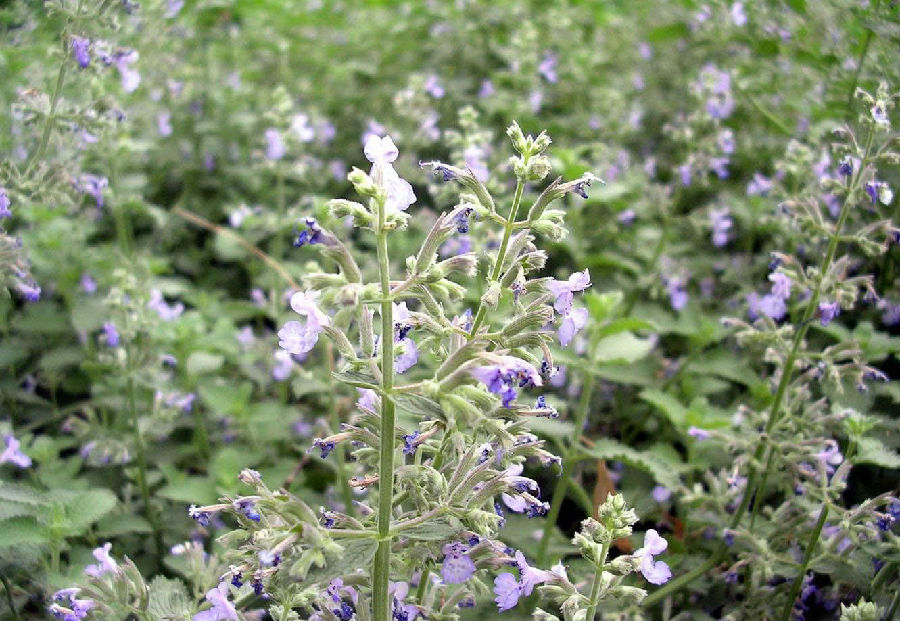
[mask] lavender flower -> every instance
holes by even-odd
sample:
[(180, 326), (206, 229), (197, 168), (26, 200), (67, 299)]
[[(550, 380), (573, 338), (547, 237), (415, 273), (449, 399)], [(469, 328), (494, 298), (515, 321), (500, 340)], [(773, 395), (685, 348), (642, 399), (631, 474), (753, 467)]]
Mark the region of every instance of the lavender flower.
[(729, 232), (733, 224), (730, 211), (726, 206), (720, 209), (711, 209), (709, 213), (709, 218), (712, 230), (712, 242), (714, 246), (719, 247), (725, 246), (729, 240)]
[(586, 326), (588, 318), (588, 312), (586, 308), (577, 308), (564, 315), (558, 331), (558, 337), (561, 346), (567, 347), (576, 333)]
[(10, 208), (11, 203), (8, 197), (6, 188), (0, 187), (0, 219), (11, 218), (13, 214), (9, 208)]
[(330, 319), (315, 304), (320, 293), (309, 290), (304, 292), (297, 292), (291, 298), (291, 307), (298, 314), (305, 317), (306, 321), (302, 323), (298, 321), (289, 321), (278, 331), (279, 346), (293, 354), (300, 355), (308, 353), (315, 345), (322, 330), (330, 323)]
[[(96, 605), (94, 601), (89, 599), (76, 599), (76, 595), (81, 590), (77, 588), (68, 588), (56, 592), (53, 597), (54, 603), (48, 607), (48, 612), (61, 621), (78, 621), (85, 618), (90, 610)], [(61, 601), (66, 605), (60, 605)]]
[(822, 327), (827, 326), (834, 318), (840, 314), (840, 305), (836, 302), (821, 302), (818, 307), (818, 314)]
[(88, 67), (90, 63), (90, 51), (89, 53), (90, 42), (87, 38), (76, 36), (71, 36), (71, 47), (73, 56), (80, 68), (84, 69)]
[(93, 556), (99, 563), (86, 566), (83, 572), (89, 576), (96, 577), (109, 573), (118, 573), (119, 569), (118, 565), (114, 559), (109, 555), (112, 543), (108, 542), (103, 545), (93, 550)]
[(176, 17), (179, 12), (180, 12), (184, 5), (184, 0), (166, 0), (166, 10), (164, 14), (164, 18), (169, 19)]
[(119, 334), (114, 323), (110, 322), (105, 322), (103, 325), (103, 337), (108, 347), (113, 348), (118, 347), (120, 340)]
[(505, 572), (500, 574), (495, 578), (493, 591), (496, 595), (495, 601), (500, 612), (512, 609), (516, 606), (522, 593), (521, 585), (512, 573)]
[(736, 2), (731, 5), (730, 13), (732, 21), (736, 26), (741, 27), (747, 23), (748, 19), (744, 10), (743, 2)]
[(31, 466), (32, 462), (31, 458), (25, 454), (20, 449), (20, 443), (12, 434), (6, 434), (3, 436), (5, 447), (0, 456), (0, 464), (6, 463), (10, 463), (20, 468), (26, 468)]
[(887, 183), (873, 180), (864, 185), (865, 192), (868, 194), (873, 205), (880, 201), (882, 204), (886, 205), (890, 204), (893, 198), (893, 192)]
[(660, 554), (666, 550), (668, 545), (666, 540), (658, 535), (657, 531), (653, 529), (649, 529), (645, 534), (644, 545), (634, 553), (634, 556), (640, 560), (640, 570), (644, 577), (651, 583), (657, 585), (665, 584), (671, 577), (671, 571), (668, 565), (662, 561), (658, 561), (654, 562), (654, 556)]
[(280, 132), (274, 128), (267, 128), (264, 133), (266, 144), (265, 157), (270, 160), (276, 161), (282, 159), (286, 152), (284, 143)]
[(545, 54), (538, 67), (538, 71), (543, 78), (549, 83), (555, 83), (558, 81), (557, 68), (557, 56), (552, 52), (548, 51)]
[(394, 364), (394, 368), (397, 373), (402, 374), (418, 362), (419, 352), (417, 347), (413, 340), (407, 337), (396, 341), (395, 347), (399, 347), (401, 353), (395, 357)]
[(588, 270), (572, 274), (567, 281), (552, 280), (547, 284), (547, 288), (555, 298), (554, 307), (557, 312), (564, 315), (570, 312), (573, 299), (573, 293), (577, 291), (582, 291), (591, 286), (590, 276)]
[(88, 294), (94, 294), (97, 290), (97, 284), (93, 277), (89, 274), (85, 273), (81, 275), (80, 284), (82, 291)]
[(487, 181), (489, 177), (489, 171), (486, 162), (486, 153), (484, 148), (476, 145), (470, 145), (463, 151), (463, 158), (467, 167), (477, 179), (483, 183)]
[(445, 555), (441, 568), (441, 576), (445, 583), (450, 584), (460, 584), (465, 582), (474, 575), (476, 568), (474, 563), (467, 554), (468, 546), (461, 543), (451, 543), (446, 545), (442, 548)]
[(748, 196), (767, 196), (774, 186), (772, 180), (758, 172), (754, 174), (752, 179), (748, 185), (746, 192)]
[(206, 595), (206, 600), (211, 604), (211, 608), (197, 613), (193, 617), (193, 621), (225, 621), (232, 620), (237, 621), (239, 618), (236, 610), (233, 604), (228, 600), (229, 586), (227, 582), (221, 581), (217, 587), (208, 591)]
[(443, 97), (445, 95), (445, 91), (437, 75), (432, 74), (427, 77), (423, 87), (425, 91), (433, 97), (438, 99)]
[(707, 439), (711, 436), (710, 432), (704, 429), (694, 426), (690, 426), (687, 432), (690, 436), (702, 441)]
[(130, 66), (138, 60), (139, 56), (137, 51), (131, 50), (117, 53), (113, 58), (113, 62), (120, 73), (122, 81), (122, 87), (125, 92), (130, 93), (136, 90), (140, 83), (140, 73)]
[(166, 303), (161, 291), (157, 289), (151, 289), (150, 296), (147, 306), (158, 314), (161, 320), (166, 321), (172, 321), (181, 316), (185, 309), (184, 305), (180, 302), (170, 305)]
[(721, 71), (714, 65), (708, 64), (700, 72), (698, 88), (706, 97), (705, 107), (708, 114), (715, 119), (725, 119), (732, 114), (735, 104), (731, 89), (731, 75), (726, 71)]
[(95, 200), (98, 208), (102, 208), (104, 204), (103, 190), (108, 187), (108, 178), (90, 174), (86, 174), (81, 176), (80, 180), (76, 184), (76, 189), (82, 193), (91, 195)]
[(281, 382), (289, 379), (293, 370), (294, 362), (291, 353), (283, 349), (279, 349), (274, 354), (275, 364), (271, 372), (273, 380)]
[(157, 127), (159, 135), (163, 137), (167, 137), (171, 135), (173, 131), (171, 123), (171, 114), (167, 111), (157, 114)]
[(540, 386), (542, 381), (538, 372), (533, 366), (517, 358), (510, 356), (499, 356), (496, 364), (481, 366), (472, 369), (471, 373), (474, 378), (484, 384), (490, 392), (501, 396), (504, 408), (508, 408), (517, 395), (516, 389), (521, 387)]
[(689, 297), (685, 289), (685, 281), (679, 277), (671, 277), (665, 279), (665, 284), (670, 300), (670, 304), (674, 311), (681, 311), (688, 303)]
[(491, 80), (487, 79), (484, 79), (481, 84), (478, 93), (478, 98), (486, 98), (492, 96), (495, 92), (495, 88)]

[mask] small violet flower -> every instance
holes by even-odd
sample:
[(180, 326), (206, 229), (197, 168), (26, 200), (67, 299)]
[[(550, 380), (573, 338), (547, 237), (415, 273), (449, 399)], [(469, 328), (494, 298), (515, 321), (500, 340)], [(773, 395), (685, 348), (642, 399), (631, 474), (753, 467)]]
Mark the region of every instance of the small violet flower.
[(114, 559), (109, 555), (112, 543), (108, 542), (101, 547), (94, 549), (93, 554), (98, 563), (86, 566), (84, 572), (87, 576), (97, 577), (109, 573), (118, 573), (119, 569), (118, 565)]
[(0, 219), (10, 218), (13, 215), (10, 209), (11, 202), (7, 194), (7, 190), (0, 186)]
[(461, 584), (465, 582), (474, 575), (476, 568), (475, 564), (467, 554), (468, 546), (464, 544), (456, 542), (444, 545), (443, 549), (445, 556), (441, 568), (441, 576), (445, 583), (450, 584)]
[(383, 186), (387, 191), (387, 199), (385, 205), (388, 212), (397, 211), (405, 211), (416, 199), (412, 186), (398, 175), (392, 165), (399, 155), (399, 151), (389, 135), (382, 137), (372, 134), (367, 139), (364, 148), (365, 157), (373, 164), (371, 175), (376, 180), (380, 179)]
[(4, 450), (0, 454), (0, 464), (6, 463), (10, 463), (20, 468), (26, 468), (31, 466), (32, 462), (31, 458), (25, 454), (20, 449), (20, 443), (12, 434), (6, 434), (3, 438), (5, 446)]
[(237, 621), (239, 618), (236, 610), (233, 604), (228, 600), (229, 586), (228, 582), (222, 580), (217, 587), (208, 591), (206, 595), (206, 599), (213, 607), (197, 613), (193, 617), (193, 621), (225, 621), (232, 620)]
[(71, 47), (73, 56), (80, 68), (84, 69), (88, 67), (90, 63), (90, 50), (89, 52), (90, 43), (89, 39), (78, 36), (71, 36)]
[(472, 376), (486, 386), (489, 391), (500, 396), (502, 400), (504, 408), (508, 408), (517, 395), (517, 388), (536, 386), (540, 386), (542, 381), (538, 372), (533, 366), (517, 358), (510, 356), (499, 356), (499, 361), (494, 364), (475, 367), (471, 372)]
[(330, 323), (330, 319), (315, 304), (319, 292), (309, 290), (304, 292), (296, 292), (291, 298), (291, 307), (297, 313), (306, 318), (306, 322), (294, 321), (289, 321), (278, 331), (279, 346), (292, 354), (301, 355), (308, 353), (315, 345), (322, 330)]
[(105, 322), (103, 325), (103, 339), (108, 347), (113, 348), (118, 347), (120, 340), (119, 334), (114, 323), (110, 322)]
[(668, 565), (662, 561), (658, 561), (654, 562), (654, 556), (663, 553), (667, 548), (667, 542), (664, 538), (660, 537), (656, 530), (650, 529), (645, 533), (644, 546), (638, 549), (634, 554), (635, 558), (640, 559), (640, 571), (650, 584), (661, 585), (668, 581), (671, 577), (671, 571)]

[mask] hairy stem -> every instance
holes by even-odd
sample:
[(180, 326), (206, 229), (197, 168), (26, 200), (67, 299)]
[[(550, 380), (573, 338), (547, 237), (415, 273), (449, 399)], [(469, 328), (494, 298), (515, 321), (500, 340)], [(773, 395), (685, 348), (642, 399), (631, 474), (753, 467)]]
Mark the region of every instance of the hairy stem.
[(537, 566), (544, 566), (550, 539), (560, 513), (562, 503), (567, 491), (569, 480), (575, 468), (575, 454), (578, 450), (594, 386), (595, 379), (589, 372), (583, 372), (583, 388), (574, 421), (574, 430), (571, 442), (566, 448), (562, 457), (563, 461), (563, 469), (554, 489), (550, 509), (544, 524), (544, 528), (536, 556)]
[[(505, 261), (505, 257), (518, 212), (524, 190), (524, 180), (518, 179), (513, 201), (508, 218), (507, 218), (503, 236), (494, 267), (490, 278), (490, 282), (494, 282), (498, 280), (501, 275), (502, 267)], [(478, 330), (483, 322), (486, 315), (487, 309), (483, 302), (484, 301), (480, 301), (468, 339), (470, 340), (476, 335)], [(527, 168), (527, 157), (525, 164)]]
[(603, 542), (600, 561), (596, 568), (590, 594), (590, 604), (585, 617), (585, 621), (594, 621), (596, 614), (596, 610), (599, 604), (598, 600), (600, 588), (602, 581), (602, 575), (610, 545), (610, 542)]
[(801, 565), (798, 574), (793, 583), (786, 603), (781, 616), (787, 621), (791, 621), (791, 614), (797, 597), (800, 592), (813, 552), (818, 541), (827, 518), (828, 510), (828, 506), (825, 502), (820, 509), (820, 513), (807, 545)]
[(134, 381), (132, 375), (133, 369), (129, 368), (126, 393), (129, 413), (134, 434), (137, 465), (137, 474), (138, 484), (144, 506), (144, 512), (151, 526), (153, 532), (157, 561), (161, 561), (163, 554), (163, 541), (162, 534), (155, 510), (152, 505), (150, 492), (147, 477), (147, 466), (143, 433), (140, 428), (136, 404)]
[(377, 231), (377, 256), (379, 265), (382, 297), (381, 306), (382, 329), (380, 342), (381, 350), (382, 397), (381, 402), (380, 445), (377, 524), (378, 544), (373, 566), (373, 619), (388, 620), (392, 617), (388, 590), (390, 571), (391, 541), (391, 518), (393, 493), (395, 417), (395, 408), (391, 393), (393, 386), (393, 347), (394, 337), (390, 281), (390, 269), (385, 222), (385, 207), (383, 201), (379, 209), (379, 225)]

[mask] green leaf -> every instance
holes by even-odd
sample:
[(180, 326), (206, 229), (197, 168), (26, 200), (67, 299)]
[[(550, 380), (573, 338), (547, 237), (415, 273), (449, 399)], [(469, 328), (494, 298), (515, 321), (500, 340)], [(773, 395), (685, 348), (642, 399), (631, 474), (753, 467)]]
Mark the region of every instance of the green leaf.
[(669, 394), (655, 389), (646, 389), (639, 394), (640, 398), (661, 410), (676, 428), (680, 429), (684, 428), (686, 424), (688, 411), (676, 398)]
[(630, 364), (646, 356), (653, 349), (653, 342), (649, 339), (642, 339), (629, 332), (621, 332), (604, 338), (598, 341), (591, 352), (591, 358), (594, 363), (603, 364)]
[(462, 527), (458, 524), (453, 524), (444, 519), (436, 519), (409, 529), (397, 532), (398, 537), (427, 541), (437, 541), (449, 539), (459, 532)]
[(373, 376), (368, 374), (354, 371), (347, 371), (343, 372), (332, 372), (333, 377), (339, 381), (350, 385), (363, 388), (376, 389), (378, 388), (377, 382)]
[(574, 432), (574, 425), (571, 421), (541, 417), (534, 417), (529, 419), (527, 425), (530, 430), (544, 437), (561, 438), (570, 438)]
[(92, 489), (83, 491), (61, 490), (53, 490), (48, 493), (48, 498), (51, 503), (58, 505), (62, 508), (64, 515), (63, 525), (70, 534), (74, 535), (86, 532), (89, 526), (103, 517), (115, 507), (118, 501), (115, 495), (107, 489)]
[(50, 538), (49, 530), (47, 526), (30, 517), (18, 517), (0, 522), (0, 548), (18, 546), (26, 544), (44, 544), (49, 542)]
[(579, 447), (583, 454), (582, 458), (587, 457), (599, 459), (619, 461), (627, 465), (644, 471), (651, 475), (658, 483), (672, 490), (680, 485), (678, 473), (681, 469), (681, 465), (662, 458), (657, 454), (637, 450), (612, 439), (604, 438), (597, 441), (590, 447)]
[(125, 513), (107, 516), (98, 521), (95, 530), (97, 538), (106, 539), (132, 533), (143, 534), (147, 534), (152, 532), (152, 528), (149, 522), (141, 516), (132, 514)]
[(147, 610), (152, 619), (162, 621), (180, 621), (190, 618), (192, 609), (192, 602), (184, 585), (180, 580), (170, 579), (160, 576), (156, 576), (149, 585), (149, 600)]
[(635, 318), (622, 318), (613, 321), (597, 329), (596, 332), (597, 336), (601, 337), (628, 331), (647, 330), (656, 331), (656, 327), (653, 323), (643, 320)]
[(354, 539), (343, 545), (343, 553), (337, 558), (329, 559), (324, 567), (311, 569), (307, 574), (304, 580), (304, 584), (321, 583), (327, 582), (335, 578), (352, 573), (361, 568), (368, 568), (377, 551), (377, 542), (372, 539)]
[(195, 351), (189, 355), (186, 364), (187, 372), (191, 375), (200, 375), (214, 372), (220, 369), (224, 363), (224, 356), (202, 351)]
[(210, 504), (216, 501), (217, 495), (214, 482), (209, 478), (197, 476), (192, 476), (176, 482), (171, 482), (156, 492), (158, 496), (186, 504)]
[(854, 463), (865, 463), (891, 469), (900, 469), (900, 455), (883, 444), (879, 439), (872, 437), (863, 437), (859, 441), (856, 455), (852, 458)]
[(601, 293), (590, 291), (583, 297), (593, 320), (597, 322), (602, 322), (610, 318), (612, 314), (621, 303), (624, 296), (621, 291), (616, 291)]
[(420, 395), (404, 393), (392, 394), (392, 398), (398, 407), (410, 413), (433, 419), (444, 419), (445, 417), (443, 410), (439, 404), (430, 398)]

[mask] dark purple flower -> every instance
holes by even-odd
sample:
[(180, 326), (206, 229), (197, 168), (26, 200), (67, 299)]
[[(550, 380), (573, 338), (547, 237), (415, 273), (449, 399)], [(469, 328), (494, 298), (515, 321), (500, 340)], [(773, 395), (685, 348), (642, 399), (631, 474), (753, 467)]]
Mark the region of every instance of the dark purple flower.
[(90, 51), (89, 53), (90, 42), (87, 38), (76, 36), (71, 36), (71, 47), (73, 55), (79, 67), (83, 69), (88, 67), (90, 63)]
[(404, 436), (404, 444), (403, 453), (407, 455), (415, 454), (418, 446), (417, 439), (420, 435), (420, 431), (415, 431), (412, 433)]
[(108, 347), (113, 348), (117, 347), (119, 345), (120, 339), (117, 329), (114, 323), (110, 322), (105, 322), (103, 325), (104, 339)]
[(836, 302), (821, 302), (818, 307), (818, 314), (822, 327), (827, 326), (834, 318), (840, 314), (840, 305)]
[(301, 247), (307, 244), (313, 245), (323, 243), (323, 231), (314, 218), (307, 218), (305, 221), (307, 228), (299, 233), (293, 244), (294, 247)]
[(517, 395), (516, 389), (521, 387), (540, 386), (542, 381), (536, 369), (529, 364), (517, 358), (510, 356), (499, 356), (499, 361), (495, 364), (476, 367), (471, 372), (472, 376), (486, 386), (490, 392), (499, 395), (502, 399), (503, 407), (508, 408)]

